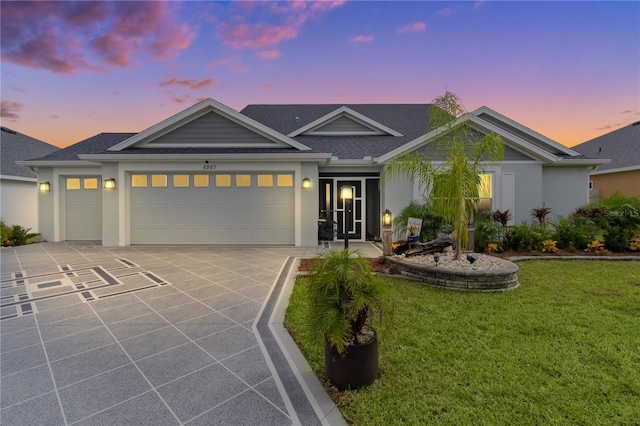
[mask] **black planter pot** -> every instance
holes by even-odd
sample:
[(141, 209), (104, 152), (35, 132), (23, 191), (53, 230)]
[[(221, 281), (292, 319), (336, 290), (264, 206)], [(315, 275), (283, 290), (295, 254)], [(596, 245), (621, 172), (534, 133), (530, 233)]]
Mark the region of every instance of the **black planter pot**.
[(377, 377), (378, 373), (378, 347), (377, 334), (374, 329), (374, 335), (372, 340), (364, 344), (349, 346), (347, 351), (341, 354), (325, 340), (325, 363), (326, 373), (331, 383), (341, 390), (352, 389), (356, 389), (373, 383)]

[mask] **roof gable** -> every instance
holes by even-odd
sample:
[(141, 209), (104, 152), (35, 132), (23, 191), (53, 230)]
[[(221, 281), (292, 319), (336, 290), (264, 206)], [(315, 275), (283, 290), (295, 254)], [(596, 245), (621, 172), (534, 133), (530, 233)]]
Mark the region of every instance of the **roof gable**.
[(539, 133), (534, 131), (511, 119), (485, 106), (483, 106), (472, 112), (472, 114), (510, 133), (515, 135), (522, 140), (526, 141), (544, 150), (556, 155), (580, 156), (581, 154)]
[[(523, 138), (521, 133), (528, 129), (509, 119), (494, 112), (488, 108), (483, 107), (473, 112), (463, 115), (453, 122), (453, 127), (468, 121), (473, 128), (483, 133), (494, 133), (502, 137), (506, 145), (516, 151), (525, 155), (533, 160), (548, 163), (557, 163), (567, 156), (582, 157), (579, 153), (569, 149), (534, 132), (529, 130), (533, 134), (538, 135), (537, 143), (533, 143), (527, 138)], [(384, 163), (406, 152), (412, 152), (438, 139), (447, 130), (447, 126), (442, 126), (427, 133), (402, 146), (397, 148), (378, 158), (377, 162)], [(495, 120), (489, 121), (479, 116), (480, 113), (494, 113), (490, 115), (508, 127), (496, 125)], [(559, 148), (563, 153), (557, 153)]]
[(59, 148), (39, 140), (2, 126), (0, 140), (0, 158), (1, 162), (0, 169), (0, 175), (4, 177), (18, 177), (23, 178), (34, 179), (38, 176), (26, 167), (16, 164), (16, 161), (22, 161), (44, 156), (59, 150)]
[(302, 135), (307, 136), (371, 136), (375, 135), (396, 136), (403, 136), (402, 134), (350, 108), (346, 106), (341, 107), (303, 126), (288, 134), (289, 137), (294, 137)]
[(612, 160), (609, 164), (600, 166), (596, 172), (610, 172), (640, 169), (640, 121), (638, 121), (616, 130), (582, 143), (571, 148), (587, 156), (595, 158), (611, 159)]
[(109, 148), (108, 151), (121, 151), (131, 148), (243, 148), (293, 148), (304, 151), (310, 148), (283, 135), (270, 128), (259, 123), (212, 99), (207, 99), (145, 130), (122, 142)]

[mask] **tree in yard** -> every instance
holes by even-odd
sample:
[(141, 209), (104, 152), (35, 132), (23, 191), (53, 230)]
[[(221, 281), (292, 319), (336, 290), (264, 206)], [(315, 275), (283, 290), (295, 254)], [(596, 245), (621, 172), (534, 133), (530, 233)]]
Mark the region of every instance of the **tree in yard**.
[(427, 113), (429, 118), (427, 132), (431, 133), (437, 146), (435, 158), (431, 158), (418, 152), (405, 154), (390, 161), (382, 174), (382, 180), (399, 177), (405, 177), (420, 184), (425, 191), (425, 197), (435, 213), (443, 216), (453, 224), (456, 243), (455, 252), (456, 259), (461, 259), (462, 249), (468, 244), (468, 224), (477, 209), (481, 181), (480, 174), (484, 173), (489, 166), (503, 158), (504, 148), (501, 137), (493, 133), (483, 135), (475, 129), (459, 99), (454, 93), (448, 91), (443, 95), (436, 98)]

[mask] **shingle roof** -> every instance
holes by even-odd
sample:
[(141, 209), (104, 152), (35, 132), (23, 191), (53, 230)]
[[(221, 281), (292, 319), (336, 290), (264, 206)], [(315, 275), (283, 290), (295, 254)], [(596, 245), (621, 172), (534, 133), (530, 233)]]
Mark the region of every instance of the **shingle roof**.
[(9, 129), (5, 127), (1, 127), (0, 138), (0, 151), (1, 165), (0, 174), (4, 176), (11, 176), (27, 178), (37, 178), (37, 175), (31, 171), (28, 167), (21, 166), (15, 163), (15, 161), (26, 160), (46, 155), (59, 150), (59, 148), (39, 140)]
[(572, 147), (575, 150), (588, 157), (595, 158), (611, 159), (611, 163), (597, 167), (598, 172), (615, 169), (631, 167), (640, 167), (640, 121), (593, 139)]
[(402, 134), (404, 136), (352, 136), (348, 137), (316, 136), (297, 136), (293, 139), (311, 148), (317, 152), (328, 152), (342, 159), (361, 159), (366, 156), (377, 157), (411, 141), (427, 132), (428, 121), (427, 114), (430, 104), (313, 104), (287, 105), (249, 105), (243, 109), (241, 113), (285, 135), (290, 133), (332, 112), (341, 107), (345, 106), (365, 116)]
[(107, 153), (106, 149), (118, 143), (135, 135), (137, 133), (101, 133), (79, 142), (68, 147), (38, 158), (33, 158), (33, 160), (52, 161), (80, 161), (77, 154), (88, 154)]

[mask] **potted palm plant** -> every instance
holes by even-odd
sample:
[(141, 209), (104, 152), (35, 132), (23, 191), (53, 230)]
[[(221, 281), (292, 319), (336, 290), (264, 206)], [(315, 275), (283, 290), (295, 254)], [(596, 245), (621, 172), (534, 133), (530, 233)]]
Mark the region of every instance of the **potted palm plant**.
[(372, 274), (367, 260), (356, 250), (351, 251), (347, 248), (341, 251), (328, 251), (319, 255), (312, 266), (309, 281), (310, 307), (309, 324), (318, 337), (324, 339), (326, 373), (329, 380), (339, 389), (355, 389), (375, 382), (378, 372), (377, 332), (371, 327), (371, 317), (380, 310), (382, 293), (384, 288), (383, 283)]

